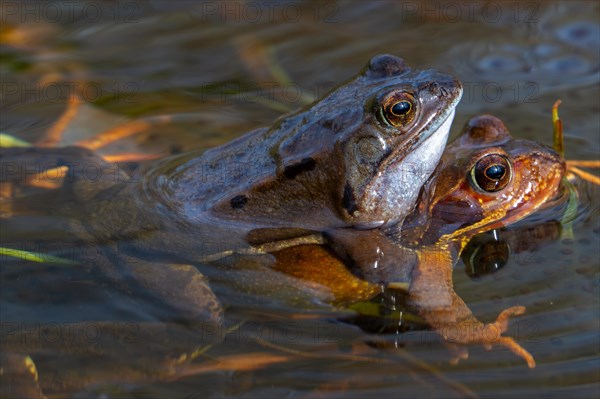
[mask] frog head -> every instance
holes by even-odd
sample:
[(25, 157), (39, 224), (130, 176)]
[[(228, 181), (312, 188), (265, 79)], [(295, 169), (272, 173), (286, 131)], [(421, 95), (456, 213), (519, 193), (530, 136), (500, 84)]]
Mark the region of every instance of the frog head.
[(443, 152), (457, 105), (462, 95), (462, 85), (454, 76), (431, 69), (421, 70), (411, 68), (400, 58), (390, 55), (379, 55), (372, 58), (365, 69), (355, 78), (331, 92), (308, 109), (286, 118), (284, 124), (293, 133), (280, 143), (278, 152), (281, 171), (310, 163), (310, 167), (317, 170), (332, 202), (332, 207), (345, 224), (358, 228), (371, 228), (398, 223), (411, 211), (421, 188), (434, 170)]
[(461, 236), (465, 237), (513, 223), (529, 215), (560, 194), (560, 185), (566, 169), (564, 159), (552, 149), (534, 141), (513, 138), (501, 120), (491, 115), (480, 115), (468, 121), (461, 136), (448, 146), (433, 177), (423, 189), (423, 198), (417, 211), (421, 218), (419, 224), (424, 226), (423, 219), (429, 220), (426, 236), (435, 241), (441, 237), (452, 238)]

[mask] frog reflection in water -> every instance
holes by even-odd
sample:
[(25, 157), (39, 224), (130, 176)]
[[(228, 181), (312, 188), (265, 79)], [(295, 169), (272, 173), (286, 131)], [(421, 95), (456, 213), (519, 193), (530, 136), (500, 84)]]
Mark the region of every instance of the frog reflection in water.
[[(513, 139), (501, 121), (493, 116), (484, 115), (473, 118), (467, 124), (462, 135), (446, 148), (438, 168), (423, 190), (422, 197), (415, 211), (406, 220), (401, 230), (396, 226), (385, 230), (385, 235), (393, 237), (393, 241), (409, 248), (413, 255), (403, 259), (396, 259), (398, 267), (410, 269), (410, 282), (387, 281), (387, 286), (408, 289), (407, 305), (452, 344), (482, 343), (487, 346), (494, 344), (504, 345), (526, 360), (529, 367), (536, 366), (533, 357), (512, 339), (501, 335), (507, 328), (509, 316), (523, 314), (525, 307), (517, 306), (503, 310), (494, 323), (484, 324), (475, 318), (467, 306), (453, 290), (452, 269), (470, 238), (479, 233), (510, 224), (531, 214), (558, 194), (561, 180), (565, 172), (565, 164), (561, 157), (552, 150), (531, 141)], [(329, 288), (336, 299), (343, 302), (355, 301), (361, 296), (366, 299), (379, 293), (379, 286), (356, 278), (346, 271), (343, 265), (320, 247), (308, 246), (285, 249), (276, 253), (279, 262), (276, 267), (293, 275), (320, 283)], [(364, 231), (363, 250), (370, 251), (373, 246), (378, 247), (378, 241), (369, 240), (372, 232)], [(343, 240), (345, 231), (335, 232), (338, 243)], [(354, 271), (363, 276), (366, 269), (360, 268)], [(466, 357), (466, 350), (462, 347), (459, 356)], [(320, 266), (315, 264), (311, 258), (320, 260)], [(361, 251), (355, 244), (353, 253)]]

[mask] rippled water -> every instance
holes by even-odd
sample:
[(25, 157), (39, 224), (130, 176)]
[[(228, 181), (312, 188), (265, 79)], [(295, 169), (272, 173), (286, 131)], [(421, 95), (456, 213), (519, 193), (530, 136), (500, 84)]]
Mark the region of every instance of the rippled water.
[[(189, 115), (151, 129), (150, 133), (104, 149), (108, 153), (122, 148), (161, 154), (220, 144), (256, 127), (268, 125), (282, 113), (303, 105), (303, 98), (317, 97), (355, 74), (372, 55), (385, 52), (400, 55), (412, 67), (432, 67), (458, 75), (466, 89), (456, 114), (454, 132), (471, 116), (488, 112), (502, 118), (515, 136), (551, 143), (550, 106), (560, 97), (568, 159), (598, 159), (600, 122), (600, 11), (596, 2), (472, 2), (470, 6), (457, 2), (283, 2), (269, 13), (265, 4), (256, 12), (258, 2), (154, 2), (76, 3), (72, 16), (63, 9), (60, 18), (44, 3), (15, 4), (2, 8), (2, 97), (0, 131), (32, 141), (44, 134), (64, 110), (67, 96), (75, 85), (84, 99), (113, 114), (98, 114), (81, 124), (72, 137), (86, 137), (107, 128), (120, 117), (140, 117), (163, 114)], [(154, 342), (151, 327), (144, 333), (128, 321), (154, 322), (165, 311), (160, 304), (139, 302), (115, 288), (94, 271), (63, 266), (17, 262), (3, 257), (1, 301), (2, 341), (23, 324), (84, 330), (81, 346), (61, 347), (61, 342), (32, 333), (27, 343), (47, 392), (58, 397), (65, 392), (77, 392), (74, 397), (92, 397), (99, 392), (118, 397), (358, 397), (594, 397), (600, 395), (599, 204), (597, 187), (580, 183), (581, 209), (571, 225), (573, 236), (554, 232), (539, 241), (525, 239), (522, 230), (560, 216), (555, 213), (532, 219), (502, 234), (511, 253), (498, 271), (470, 279), (461, 260), (454, 270), (455, 289), (480, 320), (493, 320), (504, 307), (524, 305), (528, 312), (512, 321), (509, 333), (533, 354), (539, 366), (531, 371), (506, 349), (469, 347), (470, 358), (450, 366), (450, 355), (434, 333), (419, 330), (395, 335), (396, 318), (376, 321), (376, 329), (387, 323), (387, 336), (369, 335), (353, 324), (339, 322), (351, 312), (331, 308), (293, 280), (263, 275), (249, 265), (243, 272), (229, 268), (203, 270), (225, 305), (228, 325), (244, 322), (243, 327), (206, 353), (213, 358), (244, 354), (258, 364), (263, 358), (256, 354), (273, 355), (257, 370), (230, 372), (218, 368), (170, 381), (135, 384), (93, 384), (86, 390), (58, 382), (108, 374), (112, 381), (128, 380), (120, 367), (158, 364), (156, 353), (187, 347), (187, 335), (174, 328), (173, 341)], [(59, 219), (42, 212), (23, 221), (2, 224), (2, 246), (36, 237), (42, 251), (64, 238)], [(138, 337), (128, 346), (108, 343), (91, 349), (87, 322), (124, 321), (120, 335)], [(289, 76), (291, 83), (280, 85), (275, 64)], [(379, 350), (363, 343), (383, 340), (389, 344)], [(257, 337), (303, 355), (266, 346)], [(358, 351), (364, 352), (364, 358), (349, 358)], [(283, 354), (291, 357), (285, 362), (275, 361)]]

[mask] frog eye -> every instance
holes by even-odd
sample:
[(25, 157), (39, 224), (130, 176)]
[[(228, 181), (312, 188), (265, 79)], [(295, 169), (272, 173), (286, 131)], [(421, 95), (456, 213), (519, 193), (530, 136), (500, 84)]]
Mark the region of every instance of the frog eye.
[(394, 127), (398, 127), (407, 125), (414, 119), (416, 112), (416, 102), (414, 97), (410, 93), (404, 92), (393, 92), (385, 97), (382, 102), (381, 113), (383, 121), (388, 124)]
[(491, 154), (485, 156), (477, 161), (471, 171), (471, 180), (475, 187), (486, 192), (496, 192), (505, 188), (510, 181), (512, 172), (509, 160), (505, 156), (496, 154)]

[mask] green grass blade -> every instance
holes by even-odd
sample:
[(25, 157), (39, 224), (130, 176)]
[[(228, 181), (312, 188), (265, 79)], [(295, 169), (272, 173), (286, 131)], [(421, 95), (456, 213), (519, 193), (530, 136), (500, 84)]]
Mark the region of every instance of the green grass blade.
[(33, 252), (14, 249), (4, 247), (0, 247), (0, 256), (8, 256), (34, 262), (41, 263), (68, 264), (75, 264), (75, 262), (55, 256)]

